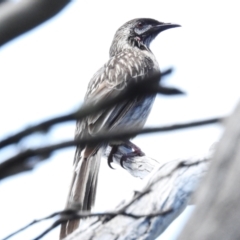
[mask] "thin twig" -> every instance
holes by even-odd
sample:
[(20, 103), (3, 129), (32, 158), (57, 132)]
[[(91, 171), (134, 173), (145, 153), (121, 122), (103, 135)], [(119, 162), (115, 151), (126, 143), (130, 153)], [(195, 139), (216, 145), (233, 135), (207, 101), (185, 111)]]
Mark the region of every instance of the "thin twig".
[(46, 217), (35, 220), (34, 220), (30, 223), (21, 228), (7, 236), (3, 239), (1, 240), (6, 240), (10, 238), (32, 226), (43, 221), (50, 219), (61, 214), (63, 212), (68, 211), (70, 210), (63, 210), (65, 211), (60, 211), (53, 213), (50, 215)]
[(4, 161), (0, 165), (0, 179), (2, 179), (15, 174), (28, 170), (32, 170), (37, 163), (44, 160), (50, 156), (52, 152), (61, 149), (68, 147), (75, 146), (81, 144), (93, 144), (101, 142), (107, 142), (111, 140), (117, 140), (122, 139), (120, 140), (128, 139), (139, 134), (143, 134), (159, 132), (163, 132), (183, 129), (191, 127), (201, 126), (209, 124), (217, 123), (223, 120), (225, 118), (214, 118), (205, 120), (173, 125), (165, 126), (163, 127), (147, 128), (140, 130), (131, 130), (119, 132), (111, 132), (100, 134), (90, 138), (85, 138), (68, 141), (34, 149), (29, 149), (18, 154)]
[[(101, 110), (112, 107), (118, 103), (127, 99), (131, 99), (139, 95), (151, 94), (158, 93), (169, 95), (181, 94), (182, 93), (179, 89), (172, 88), (156, 85), (160, 80), (160, 76), (158, 75), (148, 79), (145, 81), (135, 83), (131, 82), (127, 88), (123, 91), (119, 92), (118, 96), (101, 101), (93, 105), (91, 104), (86, 104), (76, 111), (66, 114), (47, 120), (35, 125), (29, 127), (0, 141), (0, 149), (7, 146), (18, 142), (25, 137), (33, 133), (40, 132), (47, 132), (53, 125), (69, 121), (76, 120), (80, 120), (92, 114), (96, 113)], [(168, 69), (161, 74), (161, 78), (171, 73), (173, 69)]]
[[(71, 210), (67, 209), (62, 211), (56, 212), (46, 217), (36, 220), (33, 221), (25, 226), (14, 232), (2, 239), (2, 240), (6, 240), (9, 239), (19, 233), (36, 224), (41, 222), (52, 218), (56, 216), (60, 216), (60, 218), (53, 223), (53, 224), (37, 237), (33, 239), (39, 239), (41, 238), (56, 227), (63, 223), (66, 223), (67, 221), (89, 217), (107, 217), (109, 220), (109, 217), (113, 218), (119, 215), (130, 217), (136, 219), (144, 217), (150, 218), (159, 216), (163, 216), (171, 212), (173, 210), (171, 209), (170, 209), (163, 211), (146, 214), (137, 214), (127, 213), (124, 211), (113, 211), (101, 213), (88, 213), (90, 212), (83, 213), (85, 212), (78, 213), (78, 211)], [(135, 199), (131, 204), (132, 203), (137, 200)], [(124, 209), (126, 208), (124, 205)], [(146, 193), (142, 194), (145, 195)]]

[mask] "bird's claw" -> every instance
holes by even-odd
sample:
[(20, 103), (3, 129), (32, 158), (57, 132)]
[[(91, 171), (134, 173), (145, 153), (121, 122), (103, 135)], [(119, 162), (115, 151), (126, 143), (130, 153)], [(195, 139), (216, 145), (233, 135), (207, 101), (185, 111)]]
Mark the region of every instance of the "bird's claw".
[(112, 158), (108, 157), (108, 162), (107, 160), (108, 164), (108, 166), (112, 169), (116, 169), (111, 166), (111, 162), (113, 162)]
[(108, 159), (108, 166), (112, 169), (116, 169), (112, 167), (111, 164), (113, 161), (113, 155), (117, 152), (118, 148), (118, 146), (114, 145), (113, 144), (111, 151), (110, 152), (107, 161)]
[[(131, 149), (131, 152), (126, 153), (122, 153), (122, 158), (121, 156), (120, 163), (121, 167), (125, 169), (124, 165), (123, 164), (124, 161), (127, 161), (128, 158), (132, 158), (138, 156), (143, 156), (145, 155), (141, 150), (139, 147), (132, 143), (132, 142), (128, 141), (121, 145), (123, 145), (129, 149)], [(111, 164), (113, 161), (113, 156), (118, 150), (119, 145), (111, 145), (112, 148), (109, 154), (108, 159), (108, 165), (111, 169), (115, 169), (111, 166)]]
[(126, 162), (128, 158), (132, 158), (138, 156), (143, 156), (145, 155), (138, 147), (138, 151), (135, 151), (135, 150), (132, 152), (126, 154), (121, 157), (120, 162), (121, 167), (125, 169), (125, 166), (124, 168), (123, 163), (125, 160)]
[(123, 165), (123, 162), (127, 160), (129, 158), (135, 157), (138, 156), (143, 156), (145, 155), (141, 150), (139, 147), (132, 143), (133, 142), (127, 141), (129, 142), (125, 143), (125, 147), (126, 145), (127, 147), (132, 149), (132, 152), (127, 153), (122, 156), (120, 160), (120, 164), (122, 167), (122, 168), (126, 169), (125, 168)]
[(123, 162), (127, 160), (127, 159), (126, 155), (123, 155), (120, 160), (120, 163), (121, 167), (125, 169), (124, 165), (123, 167)]

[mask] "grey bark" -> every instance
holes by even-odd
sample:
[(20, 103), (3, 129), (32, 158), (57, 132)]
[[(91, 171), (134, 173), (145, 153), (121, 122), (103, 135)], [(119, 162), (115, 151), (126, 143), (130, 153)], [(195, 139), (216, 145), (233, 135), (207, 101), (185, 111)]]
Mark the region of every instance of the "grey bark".
[[(126, 213), (145, 214), (146, 216), (136, 219), (131, 217), (119, 215), (110, 219), (97, 218), (87, 221), (78, 229), (72, 234), (67, 237), (66, 240), (89, 239), (119, 239), (138, 239), (143, 240), (150, 239), (154, 239), (162, 233), (169, 225), (186, 207), (189, 203), (192, 194), (195, 190), (200, 180), (205, 173), (208, 167), (208, 161), (206, 157), (201, 159), (181, 160), (177, 160), (165, 163), (159, 163), (157, 169), (153, 171), (142, 191), (148, 189), (152, 190), (150, 192), (137, 200), (127, 209)], [(145, 169), (144, 165), (146, 162), (149, 167), (148, 161), (157, 163), (157, 161), (154, 161), (146, 156), (136, 158), (137, 163), (133, 162), (133, 167), (129, 166), (129, 173), (135, 176), (139, 174), (133, 172), (139, 172), (139, 167), (141, 164), (141, 169)], [(148, 217), (147, 214), (169, 211), (167, 214), (163, 214), (156, 217)], [(148, 175), (149, 170), (145, 171), (145, 176)], [(117, 157), (115, 160), (118, 161)]]
[(196, 204), (197, 206), (193, 214), (189, 220), (184, 230), (180, 236), (179, 240), (226, 240), (231, 240), (240, 239), (240, 192), (239, 188), (240, 178), (240, 102), (234, 112), (228, 120), (226, 125), (226, 129), (216, 149), (216, 151), (213, 157), (209, 171), (196, 196)]

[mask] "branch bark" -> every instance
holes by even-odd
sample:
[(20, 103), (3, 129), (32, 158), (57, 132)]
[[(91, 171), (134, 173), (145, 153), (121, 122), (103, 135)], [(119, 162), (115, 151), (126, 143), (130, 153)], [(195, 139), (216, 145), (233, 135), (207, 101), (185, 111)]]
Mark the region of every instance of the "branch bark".
[(126, 212), (134, 214), (143, 214), (147, 215), (151, 213), (161, 212), (165, 212), (165, 214), (152, 217), (142, 217), (137, 219), (127, 216), (118, 215), (118, 216), (111, 218), (92, 219), (81, 225), (80, 229), (76, 230), (73, 234), (69, 235), (65, 240), (74, 240), (81, 239), (85, 240), (90, 239), (139, 239), (143, 240), (148, 239), (154, 239), (159, 236), (180, 213), (185, 209), (189, 202), (192, 194), (195, 190), (199, 182), (207, 170), (208, 166), (208, 162), (207, 158), (202, 158), (204, 159), (178, 160), (159, 165), (157, 169), (151, 177), (146, 185), (141, 192), (148, 190), (150, 190), (150, 192), (140, 198), (127, 208)]
[[(112, 212), (95, 213), (79, 212), (73, 209), (67, 209), (61, 212), (57, 212), (41, 219), (35, 220), (27, 225), (3, 239), (8, 239), (13, 236), (37, 223), (50, 219), (57, 218), (50, 227), (34, 239), (40, 239), (59, 225), (71, 219), (83, 218), (89, 216), (90, 218), (77, 230), (71, 235), (66, 238), (67, 240), (88, 239), (130, 239), (154, 239), (162, 233), (168, 226), (187, 206), (191, 198), (192, 192), (194, 192), (198, 184), (208, 167), (208, 157), (202, 158), (196, 158), (189, 160), (176, 160), (171, 162), (163, 163), (146, 156), (134, 157), (124, 162), (124, 166), (128, 172), (134, 176), (143, 178), (148, 176), (145, 186), (130, 199), (123, 202)], [(114, 156), (114, 161), (120, 164), (121, 152), (127, 149), (123, 149)]]
[(239, 188), (240, 176), (239, 172), (240, 166), (240, 102), (234, 112), (228, 120), (226, 124), (226, 129), (216, 149), (216, 151), (213, 157), (210, 169), (196, 196), (196, 204), (197, 206), (193, 214), (189, 220), (184, 230), (178, 240), (204, 240), (208, 239), (215, 240), (225, 240), (240, 239), (240, 232), (239, 228), (240, 216), (240, 193)]

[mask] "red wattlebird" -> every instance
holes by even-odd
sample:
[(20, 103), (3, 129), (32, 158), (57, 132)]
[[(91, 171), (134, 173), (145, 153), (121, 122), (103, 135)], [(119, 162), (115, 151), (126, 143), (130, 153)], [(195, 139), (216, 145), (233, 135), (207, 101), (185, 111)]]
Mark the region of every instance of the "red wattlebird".
[[(128, 86), (129, 82), (134, 81), (143, 81), (152, 75), (158, 73), (160, 76), (160, 71), (158, 63), (155, 57), (149, 48), (152, 41), (160, 32), (172, 28), (178, 27), (181, 25), (160, 22), (153, 19), (142, 18), (129, 21), (117, 30), (110, 48), (110, 59), (103, 67), (98, 70), (89, 83), (85, 99), (85, 103), (95, 103), (99, 101), (116, 95)], [(139, 129), (143, 128), (151, 109), (155, 96), (154, 94), (149, 96), (144, 96), (125, 101), (109, 109), (100, 112), (77, 122), (75, 138), (91, 136), (107, 131), (114, 131), (132, 129)], [(74, 161), (74, 169), (73, 178), (68, 198), (67, 208), (73, 204), (78, 206), (80, 211), (89, 211), (93, 205), (95, 200), (99, 169), (101, 157), (107, 145), (102, 143), (94, 145), (79, 145), (76, 150)], [(79, 220), (72, 220), (62, 225), (60, 237), (62, 239), (76, 229), (79, 224)], [(137, 153), (141, 154), (140, 149), (136, 148)], [(108, 144), (117, 144), (111, 142)]]

